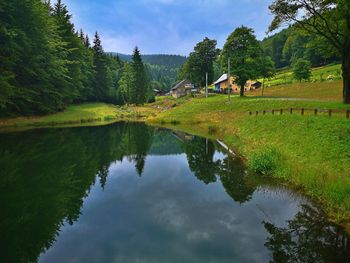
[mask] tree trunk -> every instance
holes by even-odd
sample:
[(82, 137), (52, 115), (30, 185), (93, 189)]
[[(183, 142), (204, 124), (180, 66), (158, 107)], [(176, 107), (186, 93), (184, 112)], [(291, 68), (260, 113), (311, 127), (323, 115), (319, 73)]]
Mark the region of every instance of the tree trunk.
[(342, 68), (343, 84), (343, 102), (347, 104), (350, 104), (350, 56), (348, 53), (347, 56), (344, 57), (342, 64)]
[(243, 85), (245, 84), (241, 85), (240, 92), (240, 97), (243, 97), (244, 95), (244, 91), (245, 85)]

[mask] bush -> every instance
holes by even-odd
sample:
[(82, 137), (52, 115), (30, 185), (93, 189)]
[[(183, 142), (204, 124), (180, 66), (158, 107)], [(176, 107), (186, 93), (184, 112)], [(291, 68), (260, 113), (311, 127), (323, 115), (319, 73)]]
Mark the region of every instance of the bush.
[(269, 147), (262, 150), (256, 152), (252, 154), (249, 165), (249, 166), (253, 172), (264, 175), (271, 175), (275, 173), (279, 164), (281, 160), (281, 156), (280, 152), (276, 149), (271, 147)]

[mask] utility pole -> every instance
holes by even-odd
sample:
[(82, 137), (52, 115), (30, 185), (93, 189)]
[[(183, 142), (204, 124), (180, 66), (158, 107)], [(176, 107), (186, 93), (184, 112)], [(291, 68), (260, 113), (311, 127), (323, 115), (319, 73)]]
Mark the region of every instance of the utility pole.
[(205, 93), (207, 99), (208, 96), (208, 72), (206, 72), (206, 88)]
[(230, 74), (230, 58), (228, 58), (228, 71), (227, 75), (228, 81), (228, 101), (232, 100), (231, 99), (230, 97), (231, 89)]

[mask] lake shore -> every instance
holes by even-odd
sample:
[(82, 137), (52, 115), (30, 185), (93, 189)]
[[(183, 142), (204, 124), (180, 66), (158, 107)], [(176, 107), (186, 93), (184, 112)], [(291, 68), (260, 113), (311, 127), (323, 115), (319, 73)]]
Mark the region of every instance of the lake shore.
[(290, 184), (303, 190), (307, 195), (321, 203), (331, 220), (350, 229), (350, 177), (350, 164), (349, 160), (350, 152), (350, 120), (345, 118), (342, 113), (334, 113), (331, 118), (325, 113), (320, 113), (316, 116), (310, 111), (301, 116), (300, 112), (279, 114), (254, 115), (250, 116), (248, 111), (294, 108), (317, 109), (349, 109), (349, 106), (336, 102), (326, 102), (269, 98), (255, 98), (251, 97), (241, 98), (234, 96), (229, 103), (227, 97), (219, 95), (206, 98), (198, 98), (164, 99), (142, 107), (121, 107), (100, 103), (96, 103), (71, 106), (64, 112), (42, 117), (6, 119), (0, 121), (1, 130), (16, 129), (25, 129), (37, 127), (102, 125), (118, 121), (144, 121), (152, 125), (177, 129), (198, 135), (221, 140), (244, 157), (249, 168), (261, 175), (282, 179)]

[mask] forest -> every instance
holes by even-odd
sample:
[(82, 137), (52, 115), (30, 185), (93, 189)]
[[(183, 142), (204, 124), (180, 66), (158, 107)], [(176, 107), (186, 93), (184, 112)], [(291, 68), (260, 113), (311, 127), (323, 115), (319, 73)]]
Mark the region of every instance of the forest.
[(326, 41), (315, 34), (307, 34), (295, 26), (291, 26), (281, 31), (262, 40), (261, 44), (265, 54), (271, 57), (277, 69), (279, 69), (292, 66), (293, 62), (301, 58), (306, 59), (311, 62), (314, 67), (326, 65), (331, 63), (340, 62), (341, 58), (334, 48), (327, 43)]
[(104, 52), (99, 34), (95, 33), (92, 43), (88, 35), (81, 30), (77, 30), (71, 20), (71, 15), (64, 4), (59, 0), (52, 6), (49, 1), (35, 0), (31, 1), (19, 0), (0, 2), (0, 116), (46, 114), (64, 110), (66, 106), (72, 103), (93, 102), (98, 101), (117, 104), (131, 103), (136, 104), (142, 104), (154, 99), (153, 90), (138, 48), (136, 47), (130, 62), (123, 62), (119, 58)]

